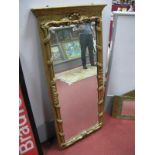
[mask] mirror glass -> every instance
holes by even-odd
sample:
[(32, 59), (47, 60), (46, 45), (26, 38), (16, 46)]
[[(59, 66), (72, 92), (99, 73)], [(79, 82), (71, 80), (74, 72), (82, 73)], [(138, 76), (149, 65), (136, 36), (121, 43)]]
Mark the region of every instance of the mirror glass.
[(59, 102), (61, 109), (61, 114), (63, 122), (63, 126), (65, 138), (67, 140), (78, 134), (82, 131), (96, 124), (98, 120), (97, 114), (98, 112), (98, 108), (97, 104), (98, 100), (98, 96), (97, 87), (98, 87), (97, 80), (97, 74), (96, 57), (97, 53), (96, 46), (96, 35), (95, 28), (96, 22), (92, 22), (90, 23), (74, 24), (67, 26), (54, 27), (50, 27), (51, 41), (51, 51), (53, 56), (55, 76)]

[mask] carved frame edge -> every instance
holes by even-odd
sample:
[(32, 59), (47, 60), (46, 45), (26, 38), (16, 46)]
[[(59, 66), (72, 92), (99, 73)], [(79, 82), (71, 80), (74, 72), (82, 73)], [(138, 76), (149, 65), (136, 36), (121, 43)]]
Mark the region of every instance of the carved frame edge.
[[(52, 22), (50, 22), (42, 24), (38, 19), (38, 24), (41, 42), (42, 47), (43, 51), (42, 53), (43, 55), (45, 70), (47, 78), (49, 91), (49, 95), (53, 103), (51, 103), (52, 107), (52, 111), (54, 112), (54, 119), (59, 147), (61, 148), (65, 148), (71, 145), (90, 134), (96, 131), (102, 127), (104, 123), (103, 120), (103, 114), (104, 114), (103, 110), (104, 102), (103, 97), (104, 97), (103, 72), (103, 65), (102, 38), (102, 23), (101, 16), (99, 17), (93, 17), (91, 20), (96, 22), (96, 28), (97, 28), (96, 32), (97, 38), (97, 42), (96, 40), (98, 54), (97, 55), (97, 72), (98, 90), (97, 88), (98, 94), (98, 104), (97, 102), (98, 110), (98, 121), (96, 124), (89, 128), (81, 132), (77, 135), (73, 137), (66, 141), (65, 140), (65, 136), (63, 130), (63, 122), (61, 116), (60, 110), (61, 108), (59, 104), (58, 95), (56, 86), (54, 69), (53, 62), (53, 57), (50, 50), (50, 42), (49, 31), (48, 29), (50, 25), (51, 27)], [(62, 21), (62, 23), (58, 21), (58, 25), (71, 23), (71, 21), (67, 22)], [(72, 22), (74, 23), (78, 23), (77, 20), (76, 22)], [(90, 21), (88, 18), (86, 20)], [(78, 22), (81, 23), (82, 21)], [(48, 58), (52, 57), (51, 58), (51, 59)]]

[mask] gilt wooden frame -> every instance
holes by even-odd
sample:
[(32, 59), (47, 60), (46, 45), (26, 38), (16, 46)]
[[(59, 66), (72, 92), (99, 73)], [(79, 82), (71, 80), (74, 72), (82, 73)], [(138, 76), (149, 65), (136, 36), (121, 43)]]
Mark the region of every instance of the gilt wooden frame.
[(122, 95), (123, 96), (114, 96), (112, 110), (112, 116), (116, 118), (125, 119), (129, 119), (134, 120), (135, 118), (135, 116), (133, 115), (123, 115), (122, 112), (123, 105), (123, 101), (135, 101), (135, 91), (131, 91), (127, 93)]
[[(102, 19), (101, 17), (103, 8), (107, 5), (89, 5), (85, 6), (77, 6), (63, 7), (51, 8), (49, 7), (36, 9), (32, 9), (32, 11), (35, 15), (37, 17), (41, 44), (43, 52), (42, 51), (44, 63), (46, 75), (47, 77), (49, 94), (52, 104), (52, 108), (54, 113), (55, 121), (56, 132), (58, 141), (60, 148), (65, 148), (88, 135), (97, 130), (103, 126), (103, 111), (104, 101), (103, 97), (104, 91), (103, 68), (103, 64), (102, 37)], [(97, 59), (97, 70), (98, 92), (98, 122), (94, 125), (89, 128), (82, 131), (82, 132), (66, 141), (65, 140), (65, 136), (63, 130), (63, 121), (61, 117), (60, 108), (61, 108), (59, 104), (58, 95), (56, 86), (54, 69), (53, 62), (53, 57), (51, 53), (52, 53), (50, 47), (50, 38), (49, 27), (54, 26), (56, 27), (62, 25), (76, 24), (84, 22), (89, 22), (91, 21), (95, 21), (96, 23), (96, 33), (97, 39), (96, 37)]]

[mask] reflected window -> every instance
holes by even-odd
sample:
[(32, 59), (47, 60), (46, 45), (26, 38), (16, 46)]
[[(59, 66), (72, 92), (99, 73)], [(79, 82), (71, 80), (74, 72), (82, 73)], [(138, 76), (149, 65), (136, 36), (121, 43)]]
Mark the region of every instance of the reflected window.
[(56, 44), (57, 44), (56, 34), (55, 33), (51, 33), (51, 41), (53, 45)]
[(63, 48), (66, 54), (68, 59), (72, 59), (80, 57), (81, 53), (81, 51), (79, 41), (73, 41), (71, 42), (63, 43)]
[(62, 62), (63, 60), (63, 58), (60, 51), (59, 46), (53, 46), (52, 48), (51, 46), (51, 51), (53, 55), (54, 61), (54, 63)]
[(57, 31), (58, 39), (59, 41), (63, 41), (64, 40), (63, 31), (64, 30), (59, 30)]
[(64, 41), (70, 41), (71, 40), (71, 36), (70, 31), (69, 29), (64, 29), (63, 31)]
[[(50, 29), (51, 31), (51, 48), (53, 52), (54, 58), (54, 63), (57, 64), (63, 62), (69, 61), (72, 59), (76, 59), (81, 58), (81, 54), (80, 37), (80, 31), (78, 30), (79, 26), (80, 25), (69, 25), (71, 26), (54, 27)], [(94, 56), (96, 52), (96, 39), (95, 26), (95, 22), (93, 22), (89, 25), (91, 25), (92, 34), (93, 36), (93, 40)], [(86, 49), (86, 56), (88, 56), (88, 49)]]
[(74, 38), (78, 38), (79, 37), (79, 33), (77, 31), (73, 31), (72, 29), (71, 34), (72, 32), (72, 37)]
[(66, 41), (69, 40), (67, 41), (71, 40), (70, 33), (71, 32), (67, 29), (61, 29), (63, 30), (58, 30), (57, 32), (59, 41), (64, 42), (62, 41)]

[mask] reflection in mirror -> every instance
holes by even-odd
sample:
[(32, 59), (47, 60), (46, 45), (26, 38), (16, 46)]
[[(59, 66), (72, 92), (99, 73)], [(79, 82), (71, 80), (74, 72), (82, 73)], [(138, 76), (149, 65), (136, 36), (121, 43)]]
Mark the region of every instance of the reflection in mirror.
[(50, 27), (51, 41), (51, 51), (53, 56), (55, 76), (56, 78), (56, 83), (59, 101), (61, 109), (61, 114), (63, 122), (63, 126), (65, 138), (67, 140), (74, 136), (78, 134), (82, 131), (96, 124), (98, 120), (98, 116), (97, 115), (98, 111), (97, 106), (98, 98), (97, 87), (97, 81), (96, 74), (97, 76), (96, 57), (96, 42), (95, 21), (90, 23), (84, 23), (67, 26), (54, 27)]

